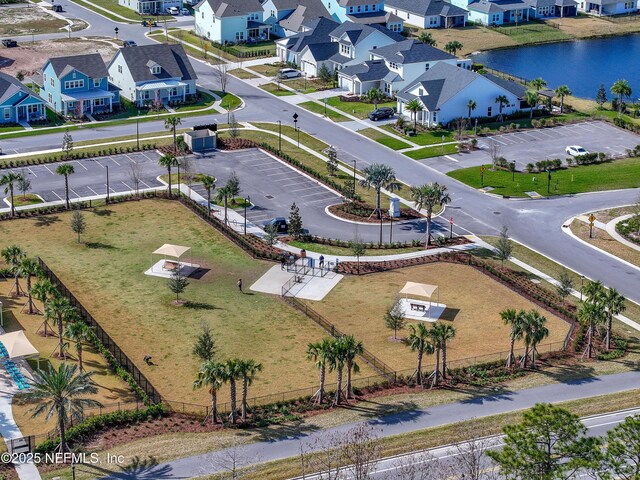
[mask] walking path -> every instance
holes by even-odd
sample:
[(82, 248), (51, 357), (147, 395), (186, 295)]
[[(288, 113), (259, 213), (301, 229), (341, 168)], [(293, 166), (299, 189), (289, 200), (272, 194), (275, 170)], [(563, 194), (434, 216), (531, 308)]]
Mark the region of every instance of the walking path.
[(607, 223), (605, 227), (606, 232), (613, 238), (626, 246), (635, 250), (640, 251), (640, 245), (637, 244), (628, 240), (618, 233), (616, 229), (616, 225), (621, 222), (633, 217), (635, 215), (627, 214), (616, 218)]
[[(242, 467), (252, 463), (266, 462), (299, 456), (301, 447), (309, 450), (318, 441), (320, 445), (334, 435), (341, 435), (355, 427), (364, 424), (369, 425), (377, 437), (387, 437), (421, 430), (530, 408), (539, 403), (553, 401), (554, 403), (563, 402), (600, 395), (619, 393), (636, 388), (640, 381), (640, 370), (624, 373), (595, 377), (591, 377), (517, 391), (503, 390), (498, 389), (495, 394), (484, 396), (472, 396), (457, 402), (424, 409), (416, 409), (379, 417), (373, 411), (371, 420), (352, 423), (317, 431), (301, 428), (294, 430), (285, 438), (267, 440), (243, 446), (185, 458), (156, 465), (145, 471), (145, 478), (181, 479), (197, 477), (222, 472), (227, 465), (222, 458), (240, 458), (244, 460)], [(105, 478), (116, 480), (125, 480), (140, 478), (138, 472), (119, 472)]]

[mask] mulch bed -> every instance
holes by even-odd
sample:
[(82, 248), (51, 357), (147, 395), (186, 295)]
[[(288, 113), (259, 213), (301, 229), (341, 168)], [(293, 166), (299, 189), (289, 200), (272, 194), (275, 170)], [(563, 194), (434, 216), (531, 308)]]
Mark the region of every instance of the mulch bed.
[[(371, 215), (373, 209), (370, 210), (369, 215), (364, 216), (360, 215), (356, 215), (344, 210), (345, 206), (350, 204), (348, 203), (342, 203), (329, 206), (329, 212), (336, 216), (346, 220), (376, 224), (380, 222), (376, 215)], [(425, 217), (412, 209), (408, 208), (401, 208), (401, 216), (398, 218), (393, 218), (393, 220), (398, 222), (402, 221), (423, 219)], [(391, 218), (386, 210), (382, 211), (383, 222), (390, 222)]]

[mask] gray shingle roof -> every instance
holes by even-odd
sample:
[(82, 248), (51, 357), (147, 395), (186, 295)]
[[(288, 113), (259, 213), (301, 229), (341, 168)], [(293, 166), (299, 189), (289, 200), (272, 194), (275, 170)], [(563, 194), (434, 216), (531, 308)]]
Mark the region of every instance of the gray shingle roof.
[(108, 76), (107, 68), (102, 58), (97, 52), (93, 54), (78, 55), (72, 56), (54, 57), (47, 60), (51, 63), (52, 67), (58, 78), (61, 78), (75, 69), (92, 78), (100, 78)]
[(357, 23), (370, 24), (374, 25), (379, 24), (391, 22), (403, 22), (403, 19), (391, 12), (385, 11), (379, 11), (377, 12), (371, 12), (351, 14), (347, 14), (347, 16), (351, 22)]
[(400, 42), (370, 50), (371, 53), (392, 62), (400, 64), (408, 64), (413, 63), (434, 61), (455, 59), (455, 56), (429, 45), (413, 40), (408, 39)]
[(394, 81), (401, 80), (401, 77), (396, 73), (388, 69), (388, 68), (383, 61), (367, 61), (360, 64), (346, 67), (340, 70), (338, 74), (348, 77), (357, 79), (362, 82), (379, 81), (393, 82)]
[(308, 45), (319, 43), (331, 43), (329, 33), (339, 26), (339, 23), (324, 17), (320, 17), (313, 20), (312, 30), (298, 33), (287, 38), (286, 46), (288, 50), (295, 53), (300, 52)]
[(494, 2), (490, 2), (485, 0), (479, 0), (481, 1), (474, 2), (468, 5), (468, 9), (483, 13), (499, 13), (504, 12), (504, 9)]
[(324, 61), (330, 59), (338, 50), (338, 46), (337, 42), (329, 42), (327, 43), (316, 43), (308, 45), (307, 47), (314, 59), (318, 62)]
[[(5, 73), (0, 72), (0, 104), (3, 104), (7, 100), (18, 93), (18, 92), (22, 92), (26, 95), (30, 95), (37, 98), (37, 96), (29, 89), (14, 77)], [(21, 102), (25, 97), (18, 99), (17, 103)]]
[(485, 74), (484, 76), (491, 81), (496, 84), (508, 91), (519, 98), (524, 98), (527, 88), (524, 86), (515, 82), (490, 74)]
[(321, 2), (316, 0), (299, 0), (299, 4), (291, 14), (279, 21), (281, 27), (290, 31), (299, 32), (303, 26), (307, 28), (313, 28), (316, 21), (321, 17), (329, 18), (332, 16)]
[[(176, 77), (185, 80), (196, 80), (197, 76), (181, 44), (154, 44), (123, 48), (121, 49), (114, 59), (121, 54), (125, 62), (128, 67), (135, 82), (142, 82)], [(160, 74), (152, 74), (150, 69), (147, 65), (154, 63), (158, 65), (162, 68)]]
[(203, 3), (208, 3), (216, 17), (230, 17), (247, 15), (252, 12), (262, 12), (262, 6), (258, 0), (203, 0), (197, 4), (195, 8), (198, 9)]
[(356, 45), (368, 36), (377, 31), (382, 33), (391, 39), (397, 42), (405, 40), (405, 37), (382, 26), (378, 25), (371, 25), (349, 22), (344, 22), (331, 32), (330, 36), (338, 39), (345, 33), (353, 45)]
[(442, 0), (386, 0), (384, 5), (421, 16), (434, 16), (439, 15), (451, 17), (452, 16), (461, 16), (466, 14), (466, 10), (460, 7), (453, 5), (449, 2)]

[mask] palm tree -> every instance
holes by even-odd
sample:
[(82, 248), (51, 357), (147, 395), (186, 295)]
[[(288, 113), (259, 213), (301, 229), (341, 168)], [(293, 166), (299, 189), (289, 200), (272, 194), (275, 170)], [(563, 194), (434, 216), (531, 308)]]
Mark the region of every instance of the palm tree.
[(506, 367), (511, 368), (515, 361), (514, 349), (516, 341), (522, 339), (524, 332), (524, 322), (523, 318), (525, 313), (522, 309), (519, 313), (514, 309), (507, 309), (500, 312), (501, 319), (503, 320), (503, 323), (511, 327), (510, 340), (510, 346), (509, 353), (507, 358)]
[(45, 337), (48, 336), (48, 322), (49, 318), (46, 317), (47, 311), (47, 306), (49, 299), (55, 297), (58, 293), (55, 287), (50, 280), (41, 277), (35, 285), (32, 290), (32, 296), (42, 303), (45, 316), (43, 324), (44, 328), (44, 333)]
[(429, 355), (434, 353), (434, 346), (429, 340), (431, 337), (429, 331), (422, 322), (415, 325), (409, 325), (409, 335), (406, 340), (408, 345), (413, 352), (417, 352), (416, 384), (423, 385), (423, 380), (422, 365), (423, 355), (425, 354)]
[(63, 322), (73, 316), (75, 310), (71, 305), (68, 299), (62, 296), (55, 296), (47, 305), (47, 310), (45, 313), (49, 315), (56, 320), (58, 331), (58, 336), (59, 342), (58, 346), (59, 354), (62, 358), (66, 359), (63, 342)]
[(587, 330), (586, 334), (587, 338), (587, 345), (585, 351), (588, 358), (592, 358), (593, 348), (593, 335), (597, 326), (605, 322), (607, 318), (607, 312), (604, 303), (600, 301), (596, 301), (594, 302), (586, 302), (581, 304), (578, 310), (578, 318), (580, 322)]
[(83, 372), (83, 361), (82, 359), (83, 343), (89, 343), (92, 337), (92, 327), (91, 327), (81, 320), (77, 320), (72, 323), (68, 324), (65, 330), (65, 336), (76, 343), (76, 349), (78, 356), (78, 363), (80, 372)]
[(455, 337), (456, 333), (455, 329), (452, 325), (446, 324), (439, 324), (441, 329), (440, 339), (442, 343), (441, 345), (442, 351), (442, 377), (445, 381), (447, 377), (447, 342)]
[(32, 277), (38, 275), (41, 270), (37, 261), (33, 258), (23, 258), (18, 267), (19, 275), (26, 278), (27, 294), (28, 299), (25, 305), (28, 310), (27, 314), (32, 315), (39, 312), (34, 305), (32, 297)]
[(468, 112), (468, 118), (470, 121), (472, 112), (476, 109), (477, 105), (477, 103), (473, 100), (469, 100), (467, 104)]
[(338, 342), (342, 342), (343, 350), (345, 357), (345, 365), (347, 374), (346, 387), (346, 398), (348, 399), (353, 398), (352, 381), (352, 373), (359, 373), (360, 368), (356, 361), (357, 356), (362, 354), (364, 349), (363, 345), (361, 341), (356, 341), (353, 335), (347, 335), (340, 338)]
[(55, 170), (56, 174), (64, 176), (65, 182), (65, 192), (66, 208), (68, 209), (70, 208), (69, 193), (69, 185), (68, 180), (70, 175), (74, 174), (75, 172), (73, 165), (69, 164), (63, 164), (58, 166)]
[(229, 383), (230, 387), (230, 418), (233, 425), (237, 422), (237, 403), (236, 382), (241, 379), (240, 360), (236, 359), (228, 359), (224, 364), (224, 381)]
[(0, 177), (0, 185), (5, 187), (4, 193), (10, 195), (11, 211), (11, 216), (15, 216), (14, 188), (14, 183), (24, 179), (23, 175), (12, 172), (8, 172)]
[(372, 88), (367, 92), (365, 96), (366, 100), (374, 104), (374, 109), (378, 109), (378, 104), (385, 100), (386, 96), (384, 92), (378, 88)]
[(537, 105), (538, 99), (538, 93), (533, 91), (527, 91), (525, 95), (525, 100), (528, 105), (529, 105), (530, 109), (530, 119), (534, 118), (533, 117), (533, 113), (534, 109)]
[(601, 281), (590, 281), (583, 287), (583, 293), (585, 298), (585, 302), (592, 303), (600, 302), (605, 295), (605, 291), (604, 286)]
[(501, 121), (503, 121), (502, 113), (504, 106), (508, 106), (509, 104), (509, 100), (507, 96), (505, 95), (498, 95), (500, 96), (496, 97), (495, 102), (499, 104), (499, 116)]
[(225, 186), (219, 188), (216, 196), (216, 200), (218, 203), (222, 200), (224, 207), (224, 224), (227, 225), (228, 219), (227, 212), (228, 214), (228, 200), (231, 195), (231, 188), (227, 185), (223, 185)]
[(611, 288), (604, 293), (602, 300), (606, 309), (607, 316), (606, 335), (606, 339), (605, 341), (607, 350), (611, 350), (612, 328), (612, 322), (613, 316), (617, 315), (623, 312), (626, 308), (626, 298), (615, 289)]
[(313, 396), (317, 404), (322, 404), (324, 397), (324, 388), (326, 376), (326, 368), (331, 358), (333, 345), (334, 340), (326, 338), (322, 340), (323, 341), (308, 344), (306, 353), (309, 360), (314, 361), (316, 366), (319, 370), (319, 389)]
[(170, 199), (172, 196), (172, 183), (171, 174), (172, 168), (178, 166), (179, 162), (175, 156), (171, 154), (161, 156), (158, 160), (158, 164), (163, 167), (167, 168), (168, 176), (168, 193)]
[(427, 212), (426, 219), (427, 222), (426, 243), (427, 248), (431, 241), (432, 219), (433, 210), (437, 204), (443, 206), (449, 204), (451, 199), (448, 193), (447, 187), (436, 182), (412, 187), (410, 188), (411, 198), (414, 202), (416, 209), (421, 210), (424, 208)]
[(181, 125), (181, 121), (180, 117), (175, 116), (171, 116), (166, 118), (164, 124), (164, 128), (167, 129), (172, 130), (173, 135), (174, 153), (177, 154), (177, 139), (176, 130), (177, 126)]
[(66, 441), (66, 426), (70, 419), (78, 420), (83, 418), (84, 409), (89, 408), (102, 407), (101, 403), (85, 396), (91, 394), (96, 394), (98, 390), (92, 378), (94, 372), (84, 372), (76, 373), (77, 365), (69, 365), (62, 363), (57, 370), (50, 364), (48, 371), (37, 370), (33, 374), (32, 388), (17, 393), (13, 398), (19, 403), (33, 403), (37, 405), (30, 410), (32, 418), (38, 417), (44, 413), (46, 421), (55, 416), (57, 421), (60, 443), (56, 450), (64, 453), (69, 451)]
[(525, 313), (524, 317), (525, 329), (525, 342), (527, 349), (531, 348), (531, 359), (532, 361), (531, 366), (535, 369), (535, 363), (537, 350), (537, 346), (544, 338), (548, 337), (549, 332), (547, 327), (545, 326), (546, 322), (546, 318), (540, 314), (537, 310), (532, 310)]
[(424, 44), (426, 44), (435, 47), (437, 44), (436, 40), (433, 37), (431, 33), (427, 32), (422, 32), (417, 38), (418, 41)]
[(531, 80), (530, 85), (538, 92), (542, 89), (547, 86), (547, 82), (539, 76), (538, 78)]
[(238, 366), (239, 374), (242, 380), (242, 401), (241, 399), (242, 404), (241, 417), (244, 423), (246, 421), (248, 404), (247, 406), (247, 399), (248, 387), (252, 382), (258, 372), (262, 371), (264, 365), (254, 360), (251, 359), (247, 360), (238, 360)]
[(558, 87), (557, 87), (555, 91), (556, 97), (557, 95), (560, 99), (561, 104), (560, 107), (560, 113), (562, 114), (564, 110), (564, 100), (565, 96), (569, 96), (572, 95), (572, 92), (567, 85), (562, 85)]
[(215, 425), (218, 421), (217, 400), (217, 393), (226, 381), (226, 369), (224, 364), (213, 360), (209, 360), (202, 363), (197, 374), (196, 379), (193, 384), (193, 389), (198, 389), (208, 385), (211, 396), (211, 423)]
[(342, 393), (343, 373), (346, 359), (345, 344), (338, 340), (333, 341), (329, 359), (329, 363), (330, 371), (336, 371), (336, 390), (333, 403), (336, 406), (341, 405), (343, 392)]
[(615, 82), (611, 88), (611, 92), (618, 97), (618, 115), (622, 114), (623, 103), (625, 97), (630, 97), (632, 93), (632, 90), (627, 81), (628, 80), (620, 79)]
[(444, 45), (444, 50), (451, 54), (455, 56), (458, 50), (460, 50), (463, 48), (463, 44), (462, 44), (458, 41), (451, 41)]
[(6, 263), (10, 264), (11, 271), (14, 276), (15, 284), (10, 293), (15, 296), (20, 296), (25, 294), (19, 283), (19, 275), (20, 273), (19, 266), (26, 255), (24, 251), (17, 245), (10, 245), (2, 250), (0, 253)]
[(432, 379), (431, 388), (440, 384), (440, 362), (442, 347), (442, 338), (441, 340), (442, 332), (442, 324), (435, 324), (428, 332), (431, 339), (432, 343), (435, 348), (436, 361), (434, 370), (431, 375)]
[(389, 191), (400, 190), (400, 184), (396, 180), (395, 172), (392, 167), (378, 163), (373, 163), (361, 171), (364, 177), (360, 182), (361, 185), (366, 188), (375, 188), (376, 192), (376, 210), (372, 213), (376, 213), (378, 219), (382, 219), (381, 200), (381, 189), (384, 188)]
[(423, 110), (421, 103), (418, 99), (414, 99), (405, 104), (405, 109), (411, 112), (412, 114), (413, 121), (414, 125), (414, 131), (417, 127), (417, 113)]
[(215, 188), (215, 183), (216, 179), (214, 177), (207, 175), (200, 175), (199, 179), (203, 186), (207, 190), (208, 212), (209, 217), (211, 214), (211, 193)]

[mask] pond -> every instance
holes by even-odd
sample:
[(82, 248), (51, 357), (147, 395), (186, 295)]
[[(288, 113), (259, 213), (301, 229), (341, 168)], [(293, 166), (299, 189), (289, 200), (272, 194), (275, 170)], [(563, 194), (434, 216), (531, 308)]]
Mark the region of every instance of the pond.
[(569, 86), (575, 96), (594, 99), (600, 84), (604, 84), (609, 99), (611, 99), (610, 87), (617, 79), (627, 79), (633, 91), (632, 98), (640, 98), (640, 34), (622, 36), (527, 46), (483, 52), (472, 57), (474, 62), (485, 64), (489, 67), (529, 79), (540, 77), (546, 80), (551, 89), (564, 84)]

